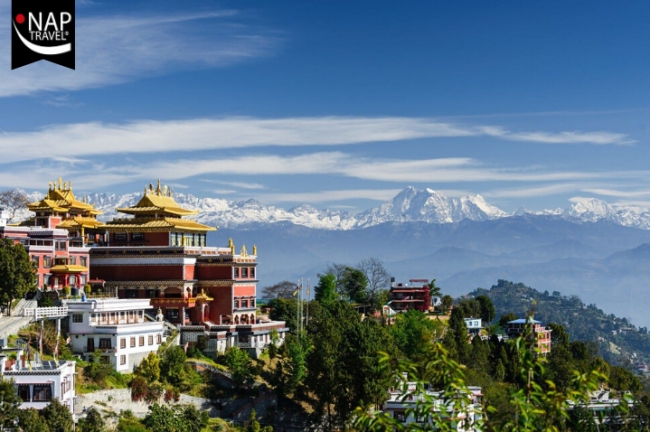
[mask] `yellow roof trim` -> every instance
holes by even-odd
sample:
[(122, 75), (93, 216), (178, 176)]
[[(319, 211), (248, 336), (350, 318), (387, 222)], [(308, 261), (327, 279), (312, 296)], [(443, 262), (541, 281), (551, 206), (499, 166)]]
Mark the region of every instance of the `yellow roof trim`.
[(61, 265), (56, 265), (50, 268), (50, 272), (53, 273), (76, 273), (87, 272), (88, 268), (84, 266), (78, 265), (63, 265), (59, 264)]

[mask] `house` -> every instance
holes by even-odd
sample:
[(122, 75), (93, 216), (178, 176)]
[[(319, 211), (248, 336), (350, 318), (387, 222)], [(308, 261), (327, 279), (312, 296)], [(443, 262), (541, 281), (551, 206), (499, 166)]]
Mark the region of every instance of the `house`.
[(480, 332), (483, 328), (482, 324), (482, 320), (479, 318), (475, 318), (469, 317), (471, 318), (466, 318), (464, 319), (469, 335), (472, 337), (480, 334)]
[(132, 372), (137, 365), (151, 352), (157, 351), (161, 344), (165, 342), (164, 330), (162, 321), (148, 321), (145, 316), (145, 311), (153, 308), (148, 299), (135, 299), (100, 298), (83, 301), (66, 301), (68, 312), (68, 332), (72, 347), (72, 351), (88, 359), (92, 353), (99, 353), (103, 361), (112, 365), (116, 371), (125, 373)]
[(537, 339), (537, 347), (541, 355), (547, 355), (551, 350), (551, 329), (547, 327), (542, 326), (542, 323), (531, 318), (523, 319), (523, 318), (508, 322), (507, 331), (509, 338), (515, 338), (524, 333), (525, 329), (530, 326)]
[(389, 293), (390, 297), (388, 304), (395, 312), (405, 312), (412, 309), (423, 311), (428, 311), (431, 306), (430, 290), (427, 279), (410, 279), (408, 283), (397, 283), (393, 279)]
[[(425, 390), (426, 396), (434, 400), (434, 411), (443, 412), (443, 416), (449, 416), (454, 418), (455, 430), (462, 432), (469, 432), (480, 431), (475, 426), (476, 421), (482, 420), (482, 409), (481, 405), (482, 393), (481, 387), (473, 387), (467, 387), (471, 394), (468, 395), (469, 405), (461, 412), (454, 412), (453, 404), (443, 398), (442, 392), (429, 389)], [(405, 425), (416, 423), (424, 424), (432, 422), (431, 418), (416, 418), (413, 413), (409, 413), (406, 411), (415, 409), (418, 403), (422, 403), (425, 399), (424, 394), (416, 394), (417, 386), (415, 382), (408, 382), (405, 389), (403, 383), (390, 388), (389, 397), (382, 407), (382, 411), (401, 423)]]
[(5, 380), (13, 380), (19, 396), (23, 402), (20, 407), (24, 409), (33, 408), (40, 410), (46, 407), (54, 397), (58, 400), (74, 414), (75, 404), (75, 362), (66, 360), (40, 361), (30, 361), (22, 348), (5, 348), (0, 348), (0, 373)]

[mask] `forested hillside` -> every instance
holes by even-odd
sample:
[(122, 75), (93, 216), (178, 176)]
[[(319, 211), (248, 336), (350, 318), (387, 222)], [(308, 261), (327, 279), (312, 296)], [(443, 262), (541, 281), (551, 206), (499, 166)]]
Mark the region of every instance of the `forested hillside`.
[(650, 336), (645, 327), (636, 327), (625, 318), (621, 318), (606, 313), (593, 304), (587, 305), (577, 296), (564, 296), (559, 292), (541, 292), (522, 283), (515, 283), (500, 279), (497, 284), (488, 289), (479, 288), (469, 294), (470, 298), (485, 294), (491, 299), (496, 309), (496, 316), (513, 313), (520, 317), (534, 309), (535, 318), (546, 324), (557, 323), (565, 327), (573, 340), (597, 342), (601, 356), (614, 363), (630, 362), (637, 364), (650, 359)]

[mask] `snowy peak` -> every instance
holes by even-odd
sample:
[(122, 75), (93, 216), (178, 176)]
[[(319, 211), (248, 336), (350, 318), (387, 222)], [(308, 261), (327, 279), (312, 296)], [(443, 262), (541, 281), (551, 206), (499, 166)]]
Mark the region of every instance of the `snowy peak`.
[[(564, 209), (531, 211), (521, 206), (510, 215), (490, 204), (480, 195), (450, 198), (439, 192), (429, 188), (422, 190), (409, 186), (392, 198), (377, 207), (355, 214), (334, 210), (320, 210), (308, 204), (304, 204), (288, 209), (267, 205), (253, 199), (238, 202), (217, 198), (199, 198), (189, 194), (175, 193), (174, 198), (182, 207), (199, 210), (196, 220), (201, 223), (224, 228), (243, 228), (247, 226), (285, 222), (316, 229), (331, 230), (343, 230), (360, 229), (384, 223), (426, 222), (431, 223), (455, 223), (465, 220), (482, 221), (514, 216), (530, 215), (535, 216), (551, 215), (565, 218), (578, 223), (604, 220), (624, 226), (650, 230), (650, 211), (636, 207), (615, 207), (601, 200), (591, 198), (581, 200)], [(129, 207), (137, 203), (143, 194), (137, 192), (123, 195), (96, 193), (87, 196), (88, 202), (94, 204), (97, 209), (105, 213), (98, 218), (105, 221), (118, 216), (115, 208)], [(30, 218), (30, 213), (25, 209), (16, 213), (16, 221)], [(40, 200), (44, 194), (37, 192), (27, 193), (30, 202)]]

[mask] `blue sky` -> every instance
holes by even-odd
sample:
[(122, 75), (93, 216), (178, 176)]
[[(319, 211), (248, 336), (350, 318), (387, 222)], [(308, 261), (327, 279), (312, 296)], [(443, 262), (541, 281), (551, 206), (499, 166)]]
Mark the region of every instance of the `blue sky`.
[[(306, 202), (321, 207), (361, 210), (385, 200), (408, 185), (439, 190), (450, 196), (478, 194), (505, 210), (564, 207), (585, 197), (596, 197), (617, 205), (650, 206), (648, 151), (650, 6), (647, 2), (518, 2), (396, 2), (212, 1), (174, 2), (77, 0), (77, 71), (42, 62), (10, 71), (9, 18), (1, 21), (5, 41), (0, 50), (0, 186), (42, 190), (59, 175), (73, 180), (77, 192), (134, 192), (158, 178), (182, 192), (237, 200), (250, 198), (287, 207)], [(0, 14), (11, 15), (8, 2), (1, 3)]]

